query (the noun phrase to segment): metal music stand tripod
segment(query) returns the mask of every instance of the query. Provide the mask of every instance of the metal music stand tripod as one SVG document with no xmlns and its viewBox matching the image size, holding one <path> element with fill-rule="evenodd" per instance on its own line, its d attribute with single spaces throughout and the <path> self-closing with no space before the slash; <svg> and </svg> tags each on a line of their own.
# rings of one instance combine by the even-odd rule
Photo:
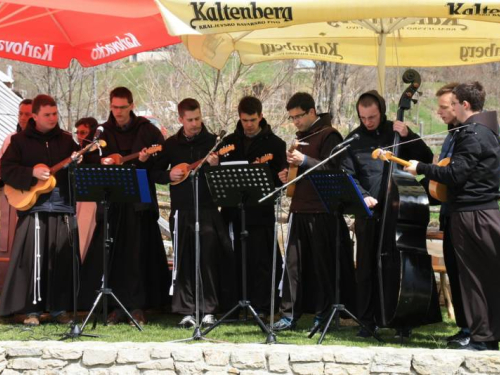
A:
<svg viewBox="0 0 500 375">
<path fill-rule="evenodd" d="M 110 203 L 127 203 L 146 202 L 150 201 L 149 190 L 147 187 L 147 179 L 143 173 L 139 174 L 135 168 L 130 166 L 102 165 L 95 165 L 93 166 L 82 166 L 75 169 L 76 195 L 78 201 L 88 201 L 101 202 L 104 208 L 103 219 L 103 282 L 101 287 L 92 307 L 83 323 L 81 329 L 83 330 L 100 301 L 102 301 L 103 321 L 103 325 L 107 326 L 108 296 L 111 296 L 140 332 L 142 328 L 132 316 L 108 286 L 108 264 L 111 246 L 114 239 L 110 238 L 108 218 Z"/>
<path fill-rule="evenodd" d="M 246 257 L 246 240 L 248 233 L 246 229 L 245 214 L 245 206 L 259 205 L 258 200 L 267 194 L 273 191 L 274 185 L 271 172 L 268 165 L 262 164 L 239 164 L 241 165 L 217 166 L 207 168 L 205 173 L 210 192 L 216 205 L 224 207 L 239 207 L 241 216 L 241 231 L 240 235 L 241 241 L 242 271 L 242 299 L 228 312 L 212 326 L 203 332 L 204 336 L 223 322 L 235 312 L 241 309 L 249 310 L 262 331 L 267 334 L 267 338 L 266 343 L 275 342 L 275 337 L 271 330 L 263 323 L 247 298 L 247 280 Z"/>
<path fill-rule="evenodd" d="M 328 212 L 334 213 L 337 218 L 336 223 L 335 276 L 335 302 L 332 307 L 332 310 L 325 323 L 317 325 L 310 333 L 307 337 L 312 338 L 319 329 L 324 328 L 317 344 L 321 344 L 334 317 L 336 324 L 336 329 L 339 330 L 339 316 L 341 312 L 345 312 L 360 326 L 367 330 L 376 339 L 381 342 L 382 341 L 377 334 L 364 324 L 342 304 L 340 304 L 340 248 L 341 244 L 340 235 L 340 220 L 343 214 L 354 214 L 359 215 L 370 216 L 373 214 L 366 205 L 362 195 L 352 177 L 343 171 L 323 171 L 311 173 L 309 177 Z"/>
</svg>

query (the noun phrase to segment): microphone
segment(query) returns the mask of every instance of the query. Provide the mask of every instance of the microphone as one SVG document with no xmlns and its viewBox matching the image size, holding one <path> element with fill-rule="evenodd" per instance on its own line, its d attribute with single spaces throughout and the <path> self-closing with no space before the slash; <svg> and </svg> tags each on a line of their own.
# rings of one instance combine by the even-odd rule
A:
<svg viewBox="0 0 500 375">
<path fill-rule="evenodd" d="M 341 148 L 345 146 L 350 144 L 350 143 L 359 139 L 360 138 L 359 134 L 354 134 L 352 137 L 347 139 L 336 146 L 335 146 L 333 150 L 336 150 Z"/>
<path fill-rule="evenodd" d="M 93 140 L 93 142 L 94 142 L 99 139 L 99 138 L 104 131 L 104 128 L 101 126 L 99 126 L 96 130 Z"/>
<path fill-rule="evenodd" d="M 227 133 L 227 131 L 225 130 L 221 130 L 219 134 L 217 136 L 217 141 L 220 141 Z"/>
</svg>

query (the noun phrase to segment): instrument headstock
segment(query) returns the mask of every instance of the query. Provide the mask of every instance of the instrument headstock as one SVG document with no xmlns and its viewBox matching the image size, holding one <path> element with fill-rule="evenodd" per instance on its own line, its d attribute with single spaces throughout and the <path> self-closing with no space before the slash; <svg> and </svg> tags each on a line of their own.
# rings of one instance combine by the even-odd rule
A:
<svg viewBox="0 0 500 375">
<path fill-rule="evenodd" d="M 161 151 L 162 151 L 162 145 L 155 144 L 150 147 L 146 149 L 146 152 L 149 156 L 150 155 L 156 156 L 157 153 Z"/>
</svg>

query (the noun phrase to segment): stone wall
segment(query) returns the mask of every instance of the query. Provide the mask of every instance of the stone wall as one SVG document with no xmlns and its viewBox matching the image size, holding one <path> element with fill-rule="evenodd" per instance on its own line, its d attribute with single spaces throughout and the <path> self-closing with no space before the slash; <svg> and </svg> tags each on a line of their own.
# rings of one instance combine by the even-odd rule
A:
<svg viewBox="0 0 500 375">
<path fill-rule="evenodd" d="M 428 375 L 451 374 L 500 374 L 500 352 L 474 352 L 459 350 L 447 350 L 345 347 L 341 346 L 300 346 L 290 345 L 226 344 L 195 343 L 191 344 L 159 343 L 107 343 L 86 341 L 69 343 L 48 341 L 46 342 L 0 342 L 0 375 L 23 374 L 90 374 L 94 375 L 161 374 L 173 375 L 178 374 L 254 374 L 339 375 L 378 374 L 417 374 Z"/>
</svg>

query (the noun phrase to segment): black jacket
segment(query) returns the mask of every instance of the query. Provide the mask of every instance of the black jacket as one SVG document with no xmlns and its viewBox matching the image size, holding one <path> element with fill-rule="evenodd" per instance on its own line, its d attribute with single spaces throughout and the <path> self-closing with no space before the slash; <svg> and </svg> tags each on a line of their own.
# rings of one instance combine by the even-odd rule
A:
<svg viewBox="0 0 500 375">
<path fill-rule="evenodd" d="M 37 179 L 32 175 L 34 166 L 41 163 L 51 167 L 70 156 L 73 152 L 78 150 L 78 146 L 74 141 L 70 133 L 62 130 L 58 125 L 48 133 L 42 133 L 36 130 L 34 120 L 30 119 L 25 131 L 13 135 L 10 144 L 2 158 L 2 165 L 1 172 L 3 182 L 17 189 L 28 190 L 37 183 Z M 70 213 L 73 211 L 69 201 L 68 173 L 66 169 L 61 169 L 55 176 L 57 184 L 52 192 L 40 195 L 36 203 L 30 210 L 17 212 L 21 216 L 34 212 Z"/>
<path fill-rule="evenodd" d="M 170 137 L 164 142 L 163 149 L 156 160 L 151 174 L 154 181 L 161 184 L 167 184 L 171 182 L 169 174 L 171 168 L 181 163 L 186 163 L 191 164 L 204 158 L 213 147 L 216 141 L 216 136 L 208 132 L 205 126 L 203 125 L 201 132 L 190 140 L 184 136 L 182 127 L 175 135 Z M 194 210 L 194 194 L 190 177 L 178 185 L 170 185 L 171 212 L 178 210 Z M 216 208 L 211 197 L 202 167 L 200 170 L 199 181 L 199 208 Z"/>
<path fill-rule="evenodd" d="M 271 170 L 275 186 L 282 186 L 277 174 L 287 166 L 286 159 L 286 144 L 282 139 L 275 135 L 264 117 L 259 124 L 261 131 L 254 137 L 250 138 L 245 136 L 241 122 L 242 121 L 238 121 L 235 132 L 224 138 L 222 147 L 229 145 L 234 145 L 235 149 L 220 157 L 220 162 L 229 161 L 237 161 L 242 160 L 252 164 L 257 158 L 261 158 L 267 155 L 272 155 L 272 159 L 267 162 Z M 246 223 L 249 225 L 272 225 L 274 221 L 273 199 L 270 199 L 267 205 L 255 207 L 246 207 Z M 233 208 L 223 208 L 222 213 L 225 221 L 233 221 L 238 214 L 238 210 Z"/>
<path fill-rule="evenodd" d="M 107 121 L 102 125 L 104 130 L 99 138 L 107 142 L 106 148 L 102 148 L 102 158 L 111 154 L 118 153 L 123 156 L 126 156 L 140 151 L 144 148 L 162 144 L 164 139 L 160 131 L 145 117 L 137 116 L 131 111 L 131 122 L 124 128 L 119 128 L 114 117 L 111 112 Z M 155 155 L 153 155 L 144 163 L 140 162 L 139 159 L 130 160 L 127 164 L 133 165 L 140 169 L 146 169 L 148 174 L 148 180 L 152 203 L 150 204 L 143 204 L 137 203 L 133 205 L 138 212 L 146 209 L 151 211 L 158 215 L 158 205 L 155 185 L 151 178 L 150 171 L 154 163 Z M 100 158 L 98 152 L 93 152 L 89 155 L 92 159 L 92 163 L 98 163 Z"/>
<path fill-rule="evenodd" d="M 330 114 L 319 114 L 319 119 L 306 131 L 296 133 L 298 141 L 302 139 L 308 144 L 297 147 L 297 150 L 306 155 L 306 159 L 303 166 L 298 167 L 298 175 L 302 174 L 305 170 L 316 165 L 329 156 L 335 146 L 342 142 L 342 136 L 336 129 L 332 127 Z M 307 177 L 297 182 L 294 195 L 290 207 L 290 212 L 305 213 L 325 213 L 327 210 L 312 183 Z M 318 170 L 338 170 L 343 156 L 341 153 L 339 156 L 332 159 L 327 163 L 321 166 Z"/>
<path fill-rule="evenodd" d="M 455 142 L 450 164 L 445 167 L 439 167 L 431 164 L 419 163 L 417 167 L 417 172 L 426 176 L 431 179 L 444 184 L 448 186 L 448 199 L 451 211 L 470 211 L 490 209 L 499 209 L 496 201 L 500 196 L 499 192 L 500 178 L 500 158 L 499 129 L 496 111 L 475 114 L 465 121 L 464 125 L 468 126 L 456 130 Z"/>
<path fill-rule="evenodd" d="M 388 120 L 385 113 L 385 100 L 375 91 L 370 91 L 362 95 L 370 95 L 374 97 L 379 101 L 381 110 L 381 122 L 377 129 L 370 131 L 362 124 L 351 132 L 346 138 L 350 138 L 355 134 L 359 134 L 359 139 L 353 142 L 348 150 L 347 155 L 342 164 L 342 168 L 348 173 L 352 175 L 364 197 L 371 196 L 381 201 L 381 187 L 385 178 L 386 168 L 390 165 L 379 159 L 373 159 L 371 155 L 374 150 L 392 145 L 394 140 L 393 122 Z M 399 157 L 406 160 L 414 159 L 427 163 L 431 163 L 433 159 L 433 153 L 423 140 L 409 128 L 407 137 L 401 137 L 400 141 L 405 142 L 418 139 L 417 141 L 404 144 L 399 147 Z"/>
</svg>

